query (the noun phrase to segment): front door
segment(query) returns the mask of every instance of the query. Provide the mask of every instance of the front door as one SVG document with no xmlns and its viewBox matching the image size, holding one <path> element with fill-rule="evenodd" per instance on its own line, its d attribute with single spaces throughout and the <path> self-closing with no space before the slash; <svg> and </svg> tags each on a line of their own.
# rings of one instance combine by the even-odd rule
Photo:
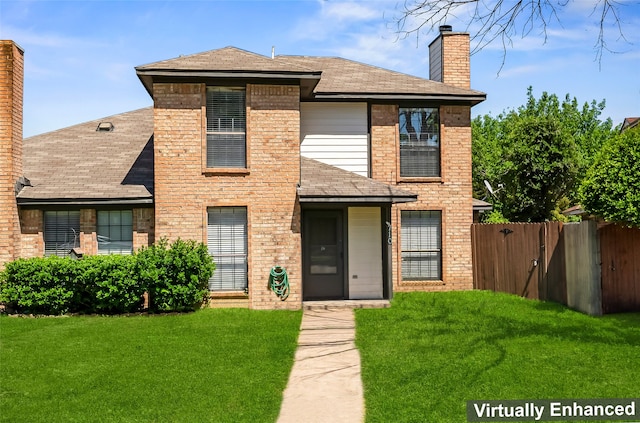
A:
<svg viewBox="0 0 640 423">
<path fill-rule="evenodd" d="M 304 212 L 303 237 L 303 264 L 304 268 L 303 279 L 303 300 L 340 299 L 345 298 L 344 274 L 343 227 L 343 212 L 339 210 L 308 210 Z"/>
</svg>

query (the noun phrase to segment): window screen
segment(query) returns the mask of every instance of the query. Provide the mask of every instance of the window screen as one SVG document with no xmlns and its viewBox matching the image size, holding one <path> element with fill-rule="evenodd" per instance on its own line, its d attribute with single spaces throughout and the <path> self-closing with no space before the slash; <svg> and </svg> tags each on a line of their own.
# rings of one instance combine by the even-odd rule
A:
<svg viewBox="0 0 640 423">
<path fill-rule="evenodd" d="M 437 108 L 399 108 L 400 159 L 400 171 L 401 177 L 435 177 L 440 176 L 440 151 L 439 128 L 439 114 Z"/>
<path fill-rule="evenodd" d="M 403 280 L 442 280 L 441 220 L 441 211 L 401 211 L 401 222 L 402 276 Z"/>
<path fill-rule="evenodd" d="M 101 210 L 97 212 L 97 230 L 98 254 L 131 254 L 133 249 L 133 235 L 132 210 Z"/>
<path fill-rule="evenodd" d="M 209 290 L 214 291 L 233 291 L 244 290 L 248 287 L 247 280 L 247 212 L 245 207 L 216 207 L 208 210 L 207 240 L 209 253 L 213 256 L 216 267 L 213 277 L 209 281 Z"/>
<path fill-rule="evenodd" d="M 44 211 L 44 230 L 45 256 L 56 255 L 64 257 L 68 256 L 71 249 L 75 247 L 79 247 L 80 221 L 80 213 L 77 209 L 73 211 Z"/>
<path fill-rule="evenodd" d="M 207 87 L 207 104 L 206 108 L 207 124 L 207 167 L 214 168 L 246 168 L 246 123 L 245 88 L 215 87 Z"/>
</svg>

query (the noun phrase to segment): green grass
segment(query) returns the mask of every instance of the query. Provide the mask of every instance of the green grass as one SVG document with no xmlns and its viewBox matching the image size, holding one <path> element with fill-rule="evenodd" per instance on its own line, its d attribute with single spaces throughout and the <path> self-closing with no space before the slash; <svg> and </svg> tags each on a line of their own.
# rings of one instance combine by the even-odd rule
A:
<svg viewBox="0 0 640 423">
<path fill-rule="evenodd" d="M 293 360 L 301 316 L 300 312 L 276 311 L 254 311 L 237 309 L 219 310 L 206 309 L 191 314 L 120 317 L 0 318 L 0 422 L 275 422 Z"/>
<path fill-rule="evenodd" d="M 483 291 L 465 292 L 396 294 L 390 309 L 374 310 L 356 310 L 357 344 L 361 352 L 367 422 L 466 422 L 466 400 L 637 398 L 640 390 L 640 313 L 590 317 L 555 304 L 521 299 L 515 296 Z"/>
</svg>

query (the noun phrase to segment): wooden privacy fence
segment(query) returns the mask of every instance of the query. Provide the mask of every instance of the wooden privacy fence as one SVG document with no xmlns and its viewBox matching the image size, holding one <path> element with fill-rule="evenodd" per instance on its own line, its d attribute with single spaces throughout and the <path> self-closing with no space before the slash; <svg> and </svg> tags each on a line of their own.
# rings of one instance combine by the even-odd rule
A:
<svg viewBox="0 0 640 423">
<path fill-rule="evenodd" d="M 554 301 L 593 315 L 629 311 L 640 311 L 640 229 L 627 228 L 609 224 L 598 228 L 596 222 L 586 221 L 578 224 L 563 224 L 559 222 L 501 224 L 472 224 L 472 235 L 474 288 L 491 290 L 516 294 L 527 298 Z"/>
</svg>

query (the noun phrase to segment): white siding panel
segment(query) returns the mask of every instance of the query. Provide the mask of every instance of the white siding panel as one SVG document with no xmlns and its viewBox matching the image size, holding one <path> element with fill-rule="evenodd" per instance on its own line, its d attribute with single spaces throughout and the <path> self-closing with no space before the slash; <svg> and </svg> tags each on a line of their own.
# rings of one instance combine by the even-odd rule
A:
<svg viewBox="0 0 640 423">
<path fill-rule="evenodd" d="M 348 239 L 349 299 L 383 299 L 383 280 L 381 234 L 381 222 L 380 207 L 349 207 L 348 212 Z"/>
<path fill-rule="evenodd" d="M 334 166 L 368 177 L 368 150 L 367 107 L 366 103 L 301 103 L 300 109 L 301 115 L 301 155 Z"/>
</svg>

